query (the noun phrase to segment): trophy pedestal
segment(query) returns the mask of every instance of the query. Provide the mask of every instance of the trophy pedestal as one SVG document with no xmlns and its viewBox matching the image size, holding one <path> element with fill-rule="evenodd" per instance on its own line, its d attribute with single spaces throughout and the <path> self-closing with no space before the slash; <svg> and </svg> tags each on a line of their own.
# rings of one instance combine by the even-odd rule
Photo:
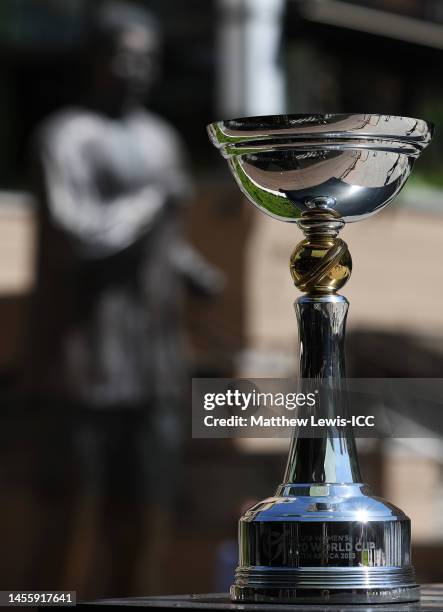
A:
<svg viewBox="0 0 443 612">
<path fill-rule="evenodd" d="M 410 560 L 410 521 L 400 510 L 382 500 L 370 497 L 366 486 L 355 483 L 348 485 L 290 485 L 280 487 L 275 497 L 263 501 L 240 518 L 240 560 L 231 594 L 232 599 L 237 602 L 371 604 L 417 601 L 420 595 Z"/>
</svg>

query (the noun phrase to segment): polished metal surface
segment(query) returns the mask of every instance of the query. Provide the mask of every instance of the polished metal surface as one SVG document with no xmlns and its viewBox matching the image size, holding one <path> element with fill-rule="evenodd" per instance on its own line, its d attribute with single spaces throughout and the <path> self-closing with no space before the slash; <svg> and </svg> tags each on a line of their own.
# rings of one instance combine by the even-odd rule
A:
<svg viewBox="0 0 443 612">
<path fill-rule="evenodd" d="M 302 437 L 294 430 L 283 484 L 278 487 L 276 495 L 257 504 L 241 517 L 239 525 L 239 563 L 231 593 L 234 601 L 275 602 L 307 602 L 372 603 L 417 601 L 419 590 L 411 563 L 410 544 L 410 521 L 402 511 L 390 503 L 372 496 L 368 487 L 362 484 L 352 429 L 325 427 L 320 437 Z M 344 415 L 344 407 L 333 390 L 345 375 L 344 340 L 348 303 L 342 295 L 301 296 L 296 303 L 300 340 L 300 376 L 310 381 L 320 379 L 325 387 L 329 381 L 332 388 L 319 400 L 328 417 Z"/>
<path fill-rule="evenodd" d="M 350 114 L 346 115 L 287 115 L 238 119 L 213 123 L 208 128 L 210 138 L 227 160 L 240 189 L 262 211 L 280 220 L 296 222 L 306 236 L 291 255 L 290 269 L 295 285 L 306 294 L 296 301 L 300 341 L 300 379 L 321 380 L 326 392 L 320 399 L 327 416 L 345 415 L 347 408 L 338 398 L 340 379 L 345 377 L 344 340 L 348 301 L 336 293 L 351 276 L 352 262 L 346 243 L 337 236 L 344 223 L 364 219 L 386 206 L 404 186 L 416 159 L 432 138 L 433 126 L 423 120 L 375 114 Z M 231 594 L 233 601 L 246 602 L 375 604 L 418 601 L 419 595 L 410 556 L 410 521 L 402 511 L 386 501 L 373 497 L 361 480 L 353 431 L 325 426 L 321 435 L 309 438 L 293 435 L 283 484 L 278 487 L 275 496 L 260 502 L 241 517 L 239 525 L 239 564 Z"/>
<path fill-rule="evenodd" d="M 295 247 L 290 259 L 290 272 L 295 284 L 299 290 L 312 295 L 332 294 L 345 285 L 350 277 L 352 270 L 352 261 L 347 244 L 336 236 L 344 223 L 331 217 L 329 212 L 324 211 L 313 211 L 309 215 L 303 214 L 299 221 L 299 227 L 304 231 L 306 238 Z"/>
<path fill-rule="evenodd" d="M 266 499 L 249 510 L 240 520 L 239 536 L 240 544 L 240 558 L 232 593 L 235 601 L 297 601 L 310 602 L 333 601 L 343 603 L 377 603 L 389 601 L 415 601 L 420 596 L 410 558 L 410 521 L 402 511 L 385 501 L 371 496 L 368 487 L 359 483 L 314 485 L 288 483 L 280 486 L 274 497 Z"/>
<path fill-rule="evenodd" d="M 278 219 L 296 223 L 302 214 L 319 208 L 333 211 L 346 222 L 363 219 L 383 208 L 398 194 L 410 174 L 415 160 L 432 139 L 433 125 L 420 119 L 373 114 L 331 114 L 327 115 L 288 115 L 246 118 L 215 122 L 208 126 L 210 138 L 228 160 L 229 166 L 242 192 L 262 211 Z"/>
<path fill-rule="evenodd" d="M 318 297 L 302 296 L 295 303 L 299 329 L 300 351 L 300 377 L 308 380 L 322 379 L 324 391 L 320 400 L 325 417 L 345 416 L 343 402 L 338 402 L 336 390 L 327 388 L 328 381 L 335 382 L 345 376 L 344 341 L 346 320 L 349 303 L 343 296 L 335 295 Z M 361 479 L 354 439 L 351 428 L 325 427 L 323 437 L 299 437 L 296 429 L 293 435 L 284 479 L 284 483 L 345 483 L 360 482 Z"/>
</svg>

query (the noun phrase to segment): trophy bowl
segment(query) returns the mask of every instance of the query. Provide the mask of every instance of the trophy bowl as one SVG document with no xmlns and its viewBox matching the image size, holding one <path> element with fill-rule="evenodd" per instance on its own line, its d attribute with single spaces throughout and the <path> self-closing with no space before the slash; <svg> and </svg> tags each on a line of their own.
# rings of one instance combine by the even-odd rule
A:
<svg viewBox="0 0 443 612">
<path fill-rule="evenodd" d="M 382 209 L 399 193 L 411 172 L 415 160 L 432 139 L 433 126 L 424 120 L 386 115 L 370 114 L 330 114 L 326 115 L 280 115 L 227 120 L 213 123 L 208 126 L 209 138 L 227 159 L 231 170 L 242 192 L 261 210 L 272 217 L 289 222 L 297 222 L 302 214 L 317 209 L 326 209 L 345 222 L 359 221 Z"/>
<path fill-rule="evenodd" d="M 208 128 L 210 138 L 226 159 L 241 190 L 258 209 L 277 219 L 298 224 L 306 237 L 295 248 L 290 259 L 290 270 L 295 284 L 304 294 L 296 300 L 300 348 L 300 381 L 323 381 L 326 387 L 339 387 L 345 375 L 344 342 L 348 303 L 345 297 L 336 293 L 351 275 L 352 261 L 347 245 L 338 235 L 344 224 L 366 218 L 385 207 L 401 190 L 412 170 L 415 160 L 432 139 L 434 126 L 420 119 L 373 114 L 331 114 L 327 115 L 289 115 L 236 119 L 212 123 Z M 239 562 L 231 592 L 232 599 L 239 602 L 357 604 L 404 603 L 418 600 L 420 595 L 411 561 L 410 540 L 410 520 L 402 511 L 386 501 L 373 496 L 360 474 L 353 430 L 327 426 L 317 436 L 305 437 L 296 428 L 292 438 L 286 470 L 281 484 L 274 495 L 253 507 L 241 517 L 239 524 Z M 340 406 L 331 392 L 321 399 L 322 408 L 329 417 L 340 415 Z"/>
</svg>

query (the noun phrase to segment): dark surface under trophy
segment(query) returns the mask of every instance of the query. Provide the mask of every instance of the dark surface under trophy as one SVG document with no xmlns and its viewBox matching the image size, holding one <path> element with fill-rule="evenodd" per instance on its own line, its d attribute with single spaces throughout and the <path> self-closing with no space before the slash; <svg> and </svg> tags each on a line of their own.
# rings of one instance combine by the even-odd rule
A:
<svg viewBox="0 0 443 612">
<path fill-rule="evenodd" d="M 346 243 L 337 236 L 345 223 L 364 219 L 385 207 L 402 189 L 421 151 L 431 142 L 433 126 L 419 119 L 373 114 L 327 115 L 289 115 L 246 118 L 212 123 L 208 129 L 211 140 L 226 159 L 241 190 L 257 208 L 279 220 L 297 223 L 306 238 L 295 248 L 290 260 L 290 270 L 296 286 L 305 294 L 296 301 L 300 340 L 300 378 L 336 382 L 345 376 L 343 344 L 348 304 L 347 299 L 336 293 L 346 282 L 351 274 L 352 262 Z M 410 557 L 410 521 L 402 511 L 386 501 L 373 497 L 361 479 L 353 434 L 329 426 L 321 437 L 304 438 L 294 432 L 284 479 L 274 496 L 259 503 L 241 516 L 239 530 L 239 564 L 231 594 L 232 600 L 240 602 L 380 603 L 418 601 L 420 594 Z M 335 408 L 332 402 L 328 411 L 333 416 Z"/>
</svg>

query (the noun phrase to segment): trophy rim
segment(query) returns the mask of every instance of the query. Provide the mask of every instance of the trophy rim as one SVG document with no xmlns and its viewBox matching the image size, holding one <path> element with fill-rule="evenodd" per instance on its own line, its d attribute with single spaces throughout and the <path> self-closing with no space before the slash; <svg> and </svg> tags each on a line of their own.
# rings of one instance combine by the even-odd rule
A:
<svg viewBox="0 0 443 612">
<path fill-rule="evenodd" d="M 307 150 L 314 148 L 362 148 L 397 151 L 416 157 L 428 146 L 433 138 L 435 130 L 434 124 L 426 120 L 405 116 L 368 113 L 347 113 L 315 114 L 285 114 L 242 117 L 212 122 L 207 127 L 209 136 L 213 144 L 227 157 L 253 151 L 297 148 Z M 397 120 L 397 125 L 384 129 L 382 125 L 387 124 L 390 120 Z"/>
</svg>

